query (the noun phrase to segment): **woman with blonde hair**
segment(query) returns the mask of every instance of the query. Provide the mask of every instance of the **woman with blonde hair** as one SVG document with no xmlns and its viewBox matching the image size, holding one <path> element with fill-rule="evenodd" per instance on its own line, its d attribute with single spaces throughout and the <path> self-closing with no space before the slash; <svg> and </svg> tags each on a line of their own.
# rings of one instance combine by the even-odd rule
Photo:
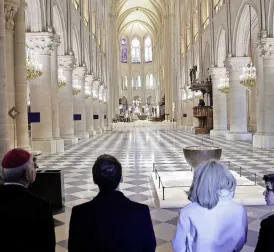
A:
<svg viewBox="0 0 274 252">
<path fill-rule="evenodd" d="M 243 247 L 246 241 L 247 235 L 247 214 L 245 208 L 241 205 L 234 202 L 233 199 L 236 186 L 236 181 L 233 175 L 225 166 L 218 162 L 214 161 L 209 161 L 198 166 L 194 172 L 194 176 L 191 188 L 190 187 L 189 198 L 192 202 L 186 206 L 181 210 L 177 226 L 177 231 L 172 243 L 175 252 L 231 252 L 240 251 Z"/>
</svg>

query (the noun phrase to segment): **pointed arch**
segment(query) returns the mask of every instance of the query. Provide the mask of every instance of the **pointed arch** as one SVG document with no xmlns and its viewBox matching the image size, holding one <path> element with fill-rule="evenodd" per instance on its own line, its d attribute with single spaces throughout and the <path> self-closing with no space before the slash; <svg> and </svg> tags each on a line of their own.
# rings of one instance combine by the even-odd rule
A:
<svg viewBox="0 0 274 252">
<path fill-rule="evenodd" d="M 74 24 L 73 28 L 72 37 L 73 46 L 73 50 L 75 57 L 76 61 L 76 65 L 79 66 L 81 62 L 81 53 L 79 37 L 76 26 Z"/>
<path fill-rule="evenodd" d="M 220 67 L 224 67 L 224 62 L 226 58 L 227 54 L 226 36 L 226 31 L 223 26 L 220 26 L 217 38 L 216 45 L 216 50 L 215 57 L 216 57 L 215 61 L 217 66 Z"/>
<path fill-rule="evenodd" d="M 242 57 L 249 56 L 249 50 L 250 28 L 249 19 L 250 21 L 249 5 L 251 8 L 252 36 L 254 42 L 257 38 L 257 36 L 260 29 L 260 22 L 258 22 L 259 18 L 259 13 L 256 7 L 253 3 L 252 1 L 247 0 L 242 2 L 242 4 L 239 10 L 236 20 L 233 36 L 233 49 L 232 47 L 233 54 L 237 57 Z"/>
<path fill-rule="evenodd" d="M 60 3 L 59 0 L 55 0 L 54 2 L 53 9 L 53 24 L 56 34 L 60 36 L 61 43 L 59 47 L 58 48 L 58 54 L 61 55 L 65 55 L 65 54 L 67 51 L 67 35 L 66 30 L 67 32 L 66 25 L 66 24 L 62 8 Z"/>
<path fill-rule="evenodd" d="M 42 32 L 46 30 L 46 20 L 45 9 L 45 5 L 44 1 L 38 0 L 26 0 L 27 7 L 25 11 L 26 21 L 27 19 L 26 26 L 26 31 L 29 32 Z"/>
</svg>

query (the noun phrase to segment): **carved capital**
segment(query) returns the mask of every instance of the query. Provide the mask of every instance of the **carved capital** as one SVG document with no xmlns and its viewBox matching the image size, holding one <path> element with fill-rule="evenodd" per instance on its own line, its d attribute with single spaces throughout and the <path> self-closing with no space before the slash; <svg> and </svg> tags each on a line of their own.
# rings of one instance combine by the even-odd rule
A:
<svg viewBox="0 0 274 252">
<path fill-rule="evenodd" d="M 211 72 L 212 80 L 218 79 L 218 80 L 226 75 L 226 70 L 227 72 L 226 68 L 222 67 L 213 67 L 215 68 L 211 68 Z"/>
<path fill-rule="evenodd" d="M 26 39 L 27 45 L 30 50 L 32 50 L 39 55 L 48 55 L 51 53 L 53 45 L 54 36 L 52 33 L 44 32 L 35 32 L 33 33 L 26 33 Z"/>
<path fill-rule="evenodd" d="M 17 11 L 20 6 L 20 0 L 5 0 L 4 5 L 4 12 L 6 24 L 6 29 L 11 30 L 15 29 L 14 28 L 14 17 Z"/>
<path fill-rule="evenodd" d="M 91 86 L 91 88 L 93 83 L 94 77 L 94 75 L 86 75 L 85 80 L 86 86 Z"/>
<path fill-rule="evenodd" d="M 85 67 L 76 67 L 73 72 L 73 74 L 74 78 L 83 79 L 85 78 L 87 72 L 87 68 Z"/>
<path fill-rule="evenodd" d="M 58 56 L 58 67 L 62 68 L 60 69 L 71 70 L 71 71 L 75 68 L 76 60 L 73 55 L 67 55 L 63 56 Z"/>
<path fill-rule="evenodd" d="M 225 65 L 230 74 L 238 73 L 236 74 L 242 73 L 242 69 L 247 66 L 250 62 L 250 57 L 230 57 L 226 59 L 224 63 Z"/>
<path fill-rule="evenodd" d="M 61 43 L 61 40 L 59 35 L 55 34 L 53 37 L 53 42 L 52 46 L 54 50 L 58 48 Z"/>
<path fill-rule="evenodd" d="M 95 80 L 97 81 L 93 81 L 92 86 L 93 90 L 99 90 L 100 82 L 101 81 Z"/>
<path fill-rule="evenodd" d="M 262 38 L 260 42 L 259 49 L 262 57 L 274 57 L 274 38 Z"/>
</svg>

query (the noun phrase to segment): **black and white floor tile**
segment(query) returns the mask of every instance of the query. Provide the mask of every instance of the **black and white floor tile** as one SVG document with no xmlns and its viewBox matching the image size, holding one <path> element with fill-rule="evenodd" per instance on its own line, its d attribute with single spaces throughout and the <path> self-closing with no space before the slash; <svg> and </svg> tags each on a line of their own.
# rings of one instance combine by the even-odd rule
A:
<svg viewBox="0 0 274 252">
<path fill-rule="evenodd" d="M 151 182 L 151 173 L 154 162 L 159 163 L 180 163 L 184 162 L 183 151 L 183 146 L 198 145 L 215 145 L 223 148 L 223 153 L 222 160 L 232 162 L 253 173 L 256 173 L 261 176 L 268 173 L 274 172 L 274 154 L 273 150 L 254 149 L 251 143 L 245 142 L 233 142 L 221 137 L 198 136 L 178 129 L 157 129 L 142 127 L 132 129 L 119 129 L 101 134 L 81 142 L 75 146 L 67 149 L 65 153 L 61 154 L 44 157 L 39 157 L 38 162 L 40 168 L 50 169 L 52 168 L 63 169 L 65 178 L 65 207 L 54 215 L 56 227 L 57 252 L 67 251 L 68 228 L 70 217 L 72 207 L 92 199 L 98 192 L 97 187 L 93 184 L 92 175 L 92 166 L 96 158 L 100 155 L 106 153 L 116 156 L 123 165 L 123 182 L 120 186 L 121 191 L 132 200 L 146 204 L 150 207 L 155 232 L 157 239 L 157 252 L 167 252 L 172 251 L 170 242 L 175 234 L 179 209 L 158 209 L 155 191 Z M 247 252 L 254 251 L 257 241 L 261 220 L 272 214 L 272 209 L 265 206 L 251 206 L 247 208 L 249 220 L 249 229 L 247 243 L 242 251 Z"/>
</svg>

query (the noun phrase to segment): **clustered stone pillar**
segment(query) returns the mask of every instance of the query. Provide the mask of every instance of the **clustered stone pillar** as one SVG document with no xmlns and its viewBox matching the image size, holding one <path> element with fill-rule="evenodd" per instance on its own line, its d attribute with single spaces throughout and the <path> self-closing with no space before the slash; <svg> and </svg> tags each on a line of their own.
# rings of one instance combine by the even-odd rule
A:
<svg viewBox="0 0 274 252">
<path fill-rule="evenodd" d="M 259 83 L 258 98 L 258 119 L 257 132 L 254 136 L 253 141 L 253 146 L 260 148 L 274 148 L 274 116 L 273 109 L 274 87 L 273 83 L 274 77 L 274 73 L 273 69 L 274 61 L 274 38 L 261 38 L 260 50 L 263 61 L 263 83 Z M 258 76 L 257 83 L 260 79 L 261 72 L 261 66 L 258 66 Z"/>
<path fill-rule="evenodd" d="M 66 79 L 66 86 L 59 89 L 59 113 L 60 135 L 64 140 L 65 145 L 73 145 L 77 143 L 79 139 L 74 136 L 74 132 L 73 109 L 73 103 L 72 80 L 72 73 L 74 68 L 75 60 L 74 55 L 67 55 L 63 56 L 58 56 L 58 64 L 59 68 L 63 70 L 63 75 Z"/>
<path fill-rule="evenodd" d="M 75 126 L 75 135 L 80 139 L 85 139 L 89 138 L 89 134 L 87 133 L 86 126 L 86 121 L 85 100 L 85 85 L 86 67 L 76 67 L 73 74 L 74 80 L 78 80 L 78 84 L 81 88 L 81 92 L 79 94 L 75 95 L 73 100 L 74 106 L 74 114 L 82 115 L 81 116 L 81 120 L 73 122 L 75 123 L 74 128 Z"/>
<path fill-rule="evenodd" d="M 28 96 L 26 80 L 26 56 L 25 49 L 26 45 L 25 22 L 25 9 L 26 5 L 24 0 L 22 0 L 19 8 L 15 16 L 14 46 L 14 66 L 15 88 L 15 106 L 19 112 L 20 112 L 16 118 L 16 133 L 17 147 L 29 150 L 30 148 L 29 144 L 28 121 Z"/>
<path fill-rule="evenodd" d="M 222 93 L 218 91 L 218 85 L 219 85 L 222 78 L 225 78 L 226 74 L 226 68 L 211 68 L 211 72 L 213 87 L 213 116 L 214 114 L 213 121 L 213 130 L 211 130 L 210 135 L 215 136 L 226 136 L 227 130 L 227 105 L 226 94 Z"/>
<path fill-rule="evenodd" d="M 227 140 L 252 140 L 252 135 L 247 132 L 247 115 L 246 92 L 246 88 L 240 84 L 240 76 L 242 73 L 242 69 L 247 66 L 250 62 L 250 57 L 230 57 L 225 60 L 225 65 L 229 71 L 230 87 L 229 99 L 230 99 L 229 106 L 230 104 L 230 131 L 226 135 Z"/>
<path fill-rule="evenodd" d="M 93 99 L 92 88 L 92 84 L 94 79 L 94 75 L 87 75 L 86 78 L 86 91 L 87 89 L 90 93 L 91 94 L 90 97 L 85 100 L 86 119 L 86 128 L 89 135 L 92 136 L 96 135 L 96 131 L 94 131 L 94 127 L 93 112 Z"/>
<path fill-rule="evenodd" d="M 5 26 L 4 5 L 4 1 L 0 1 L 0 57 L 1 61 L 0 68 L 0 140 L 1 138 L 0 145 L 0 159 L 2 159 L 3 155 L 8 151 L 9 147 L 8 121 L 7 99 L 7 86 L 6 72 L 5 61 L 6 57 L 5 52 Z"/>
<path fill-rule="evenodd" d="M 40 64 L 42 64 L 43 75 L 34 80 L 30 80 L 30 90 L 31 112 L 40 112 L 40 123 L 33 123 L 31 132 L 32 134 L 32 146 L 34 150 L 39 150 L 45 153 L 53 154 L 56 153 L 56 142 L 53 138 L 52 120 L 51 87 L 51 60 L 50 55 L 52 50 L 53 40 L 53 34 L 49 32 L 42 32 L 38 33 L 27 33 L 27 44 L 30 50 L 37 54 L 37 59 Z"/>
<path fill-rule="evenodd" d="M 52 112 L 52 122 L 53 134 L 53 138 L 56 142 L 56 149 L 57 153 L 64 152 L 64 140 L 60 138 L 59 114 L 59 110 L 58 89 L 58 59 L 57 57 L 58 47 L 60 44 L 60 36 L 56 35 L 54 35 L 53 40 L 53 49 L 51 55 L 51 92 Z"/>
<path fill-rule="evenodd" d="M 15 94 L 14 65 L 14 17 L 20 4 L 20 1 L 16 0 L 18 1 L 12 2 L 5 2 L 5 11 L 6 27 L 5 32 L 6 30 L 6 37 L 5 41 L 6 45 L 6 63 L 5 61 L 6 67 L 7 86 L 8 100 L 8 110 L 12 109 L 15 105 Z M 8 116 L 9 128 L 10 148 L 12 148 L 16 147 L 16 137 L 14 133 L 14 123 L 12 118 Z M 15 142 L 15 147 L 14 145 Z"/>
<path fill-rule="evenodd" d="M 100 116 L 99 99 L 99 89 L 100 81 L 96 80 L 94 81 L 93 82 L 93 105 L 94 103 L 93 109 L 94 117 L 95 115 L 94 122 L 94 130 L 98 133 L 102 133 L 102 129 L 100 127 Z"/>
</svg>

